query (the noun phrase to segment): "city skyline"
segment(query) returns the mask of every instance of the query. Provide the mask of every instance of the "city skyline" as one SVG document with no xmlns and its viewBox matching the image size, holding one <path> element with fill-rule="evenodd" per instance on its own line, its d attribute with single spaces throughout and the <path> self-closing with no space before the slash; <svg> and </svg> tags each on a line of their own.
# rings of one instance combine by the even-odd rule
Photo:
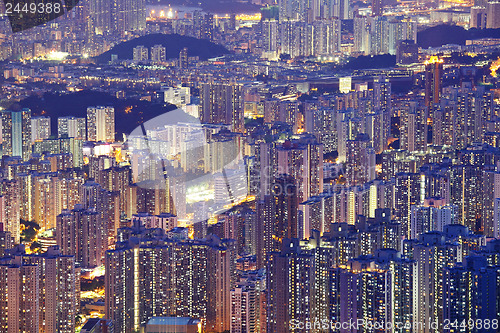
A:
<svg viewBox="0 0 500 333">
<path fill-rule="evenodd" d="M 153 2 L 141 0 L 81 0 L 73 3 L 41 0 L 31 3 L 3 2 L 0 19 L 0 332 L 40 332 L 149 333 L 158 332 L 221 333 L 382 333 L 500 332 L 500 5 L 496 0 L 423 0 L 418 2 L 325 0 L 250 0 L 246 2 Z"/>
</svg>

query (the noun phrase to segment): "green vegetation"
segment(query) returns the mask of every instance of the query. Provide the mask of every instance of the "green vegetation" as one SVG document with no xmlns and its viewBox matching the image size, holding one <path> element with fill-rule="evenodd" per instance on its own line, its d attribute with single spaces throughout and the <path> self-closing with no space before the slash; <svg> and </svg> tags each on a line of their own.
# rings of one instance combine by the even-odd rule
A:
<svg viewBox="0 0 500 333">
<path fill-rule="evenodd" d="M 40 243 L 36 241 L 32 243 L 31 242 L 30 250 L 33 252 L 38 252 L 40 251 L 42 247 Z"/>
<path fill-rule="evenodd" d="M 24 242 L 32 242 L 35 238 L 37 234 L 40 227 L 37 223 L 30 221 L 21 220 L 20 222 L 21 228 L 21 241 Z"/>
<path fill-rule="evenodd" d="M 91 280 L 87 279 L 82 279 L 81 282 L 81 290 L 84 291 L 95 291 L 93 290 L 104 288 L 105 280 L 104 282 L 104 277 L 97 277 Z"/>
</svg>

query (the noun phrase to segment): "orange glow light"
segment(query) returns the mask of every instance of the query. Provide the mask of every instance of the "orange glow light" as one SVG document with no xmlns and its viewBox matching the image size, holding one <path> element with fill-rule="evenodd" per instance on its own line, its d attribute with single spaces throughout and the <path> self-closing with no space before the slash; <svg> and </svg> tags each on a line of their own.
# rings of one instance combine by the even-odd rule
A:
<svg viewBox="0 0 500 333">
<path fill-rule="evenodd" d="M 443 63 L 444 61 L 445 60 L 438 58 L 440 57 L 435 56 L 431 56 L 429 59 L 424 62 L 425 65 L 435 63 Z"/>
<path fill-rule="evenodd" d="M 495 77 L 497 74 L 497 70 L 500 69 L 500 58 L 499 58 L 495 61 L 494 61 L 490 67 L 491 72 L 491 76 Z"/>
</svg>

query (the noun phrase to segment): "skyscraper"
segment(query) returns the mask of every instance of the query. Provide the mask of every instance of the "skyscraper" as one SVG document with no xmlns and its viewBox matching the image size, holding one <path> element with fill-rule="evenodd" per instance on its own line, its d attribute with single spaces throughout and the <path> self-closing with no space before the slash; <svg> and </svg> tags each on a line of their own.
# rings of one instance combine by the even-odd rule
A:
<svg viewBox="0 0 500 333">
<path fill-rule="evenodd" d="M 299 204 L 298 219 L 300 239 L 308 239 L 314 230 L 318 231 L 322 234 L 330 230 L 330 225 L 334 222 L 333 217 L 333 196 L 324 194 L 326 195 L 314 196 Z"/>
<path fill-rule="evenodd" d="M 100 266 L 104 263 L 104 254 L 108 247 L 108 229 L 107 224 L 100 214 L 95 211 L 83 209 L 77 205 L 72 211 L 63 211 L 57 218 L 57 243 L 61 250 L 62 254 L 75 256 L 75 260 L 81 264 L 84 268 L 92 268 Z"/>
<path fill-rule="evenodd" d="M 214 19 L 213 14 L 207 13 L 204 17 L 202 29 L 202 38 L 210 40 L 214 40 Z"/>
<path fill-rule="evenodd" d="M 151 48 L 151 60 L 154 62 L 165 62 L 166 60 L 166 48 L 162 45 L 159 44 L 152 47 Z"/>
<path fill-rule="evenodd" d="M 443 323 L 443 314 L 441 310 L 443 299 L 443 294 L 442 290 L 444 270 L 448 267 L 452 267 L 456 262 L 460 262 L 462 258 L 457 244 L 447 243 L 443 233 L 437 232 L 430 232 L 420 236 L 419 242 L 413 246 L 413 250 L 412 259 L 417 262 L 416 270 L 413 276 L 414 290 L 413 321 L 419 323 L 427 323 L 421 331 L 426 333 L 435 332 L 429 323 L 437 323 L 438 327 Z"/>
<path fill-rule="evenodd" d="M 222 124 L 232 125 L 232 131 L 239 132 L 243 130 L 243 109 L 241 101 L 242 96 L 241 87 L 237 84 L 205 83 L 200 86 L 200 108 L 201 123 Z"/>
<path fill-rule="evenodd" d="M 342 20 L 351 19 L 353 18 L 353 12 L 351 9 L 351 3 L 347 0 L 340 0 L 336 1 L 331 1 L 333 8 L 333 17 L 336 17 Z"/>
<path fill-rule="evenodd" d="M 383 1 L 381 0 L 373 0 L 372 3 L 372 15 L 375 16 L 381 16 L 383 13 Z"/>
<path fill-rule="evenodd" d="M 421 176 L 415 173 L 396 173 L 395 185 L 394 212 L 397 221 L 402 224 L 402 234 L 405 238 L 409 238 L 411 235 L 411 206 L 421 204 L 420 182 Z"/>
<path fill-rule="evenodd" d="M 87 108 L 87 141 L 95 141 L 114 142 L 115 138 L 115 112 L 113 107 L 96 106 L 98 107 L 91 107 Z"/>
<path fill-rule="evenodd" d="M 39 279 L 39 268 L 37 265 L 23 264 L 21 260 L 13 261 L 9 264 L 0 264 L 0 314 L 0 329 L 4 332 L 12 333 L 16 332 L 39 333 L 39 320 L 40 312 L 39 298 L 40 294 Z"/>
<path fill-rule="evenodd" d="M 315 273 L 314 256 L 301 250 L 298 239 L 286 239 L 283 244 L 283 250 L 279 252 L 274 252 L 270 254 L 269 262 L 267 268 L 267 286 L 268 290 L 267 309 L 267 332 L 286 333 L 290 331 L 289 325 L 293 322 L 305 322 L 311 319 L 313 303 L 312 301 L 313 295 L 314 279 Z"/>
<path fill-rule="evenodd" d="M 124 35 L 128 32 L 140 34 L 146 29 L 146 8 L 144 0 L 133 1 L 129 0 L 115 0 L 109 1 L 99 0 L 99 1 L 89 1 L 89 27 L 92 34 L 109 36 L 114 35 L 120 36 Z"/>
<path fill-rule="evenodd" d="M 0 257 L 4 256 L 6 250 L 7 250 L 13 247 L 13 240 L 10 232 L 5 230 L 3 222 L 0 222 Z M 1 196 L 0 201 L 0 205 L 2 205 L 5 198 Z"/>
<path fill-rule="evenodd" d="M 266 20 L 262 21 L 262 27 L 264 38 L 264 50 L 267 52 L 276 52 L 278 47 L 278 21 L 274 20 Z"/>
<path fill-rule="evenodd" d="M 267 332 L 293 332 L 292 325 L 302 322 L 326 319 L 334 321 L 338 318 L 338 304 L 334 290 L 338 291 L 331 269 L 334 265 L 334 261 L 337 256 L 335 243 L 321 238 L 318 231 L 314 231 L 309 240 L 287 239 L 283 240 L 283 248 L 279 251 L 270 253 L 266 271 L 267 279 L 266 283 L 267 291 Z"/>
<path fill-rule="evenodd" d="M 130 241 L 118 243 L 116 248 L 106 252 L 106 317 L 114 320 L 116 332 L 127 332 L 146 324 L 152 316 L 167 316 L 200 318 L 209 330 L 220 331 L 229 330 L 231 297 L 230 290 L 234 287 L 235 279 L 232 275 L 235 270 L 235 254 L 230 242 L 222 241 L 213 236 L 205 241 L 176 240 L 158 237 L 153 244 L 146 240 L 137 242 Z"/>
<path fill-rule="evenodd" d="M 376 126 L 374 126 L 373 143 L 376 154 L 379 153 L 387 148 L 390 135 L 390 131 L 392 111 L 392 86 L 388 78 L 384 76 L 380 76 L 374 79 L 374 110 L 377 115 L 376 120 Z"/>
<path fill-rule="evenodd" d="M 79 118 L 71 116 L 65 117 L 58 117 L 58 137 L 61 138 L 65 136 L 72 138 L 81 139 L 86 139 L 86 122 L 85 118 Z"/>
<path fill-rule="evenodd" d="M 362 53 L 366 55 L 371 53 L 371 43 L 370 36 L 371 38 L 370 29 L 369 18 L 364 16 L 356 16 L 353 21 L 354 23 L 354 42 L 353 51 Z"/>
<path fill-rule="evenodd" d="M 187 69 L 189 65 L 188 58 L 188 49 L 186 48 L 184 48 L 180 51 L 179 56 L 179 67 L 182 69 Z"/>
<path fill-rule="evenodd" d="M 500 28 L 500 2 L 498 1 L 493 1 L 495 0 L 487 2 L 486 6 L 487 14 L 486 13 L 487 21 L 486 28 L 491 29 L 495 29 Z"/>
<path fill-rule="evenodd" d="M 31 123 L 31 110 L 27 109 L 24 109 L 20 111 L 10 111 L 6 110 L 2 111 L 2 141 L 3 155 L 10 156 L 20 156 L 24 161 L 28 160 L 31 154 L 31 144 L 32 140 Z"/>
<path fill-rule="evenodd" d="M 266 322 L 262 316 L 262 312 L 264 312 L 265 300 L 265 276 L 261 270 L 254 274 L 247 274 L 238 281 L 236 287 L 231 292 L 231 332 L 238 333 L 249 332 L 261 332 L 265 330 Z"/>
<path fill-rule="evenodd" d="M 51 121 L 50 117 L 46 117 L 42 116 L 40 117 L 32 117 L 31 120 L 32 142 L 34 142 L 38 140 L 42 140 L 47 139 L 50 137 L 51 133 Z"/>
<path fill-rule="evenodd" d="M 65 256 L 61 254 L 57 247 L 50 247 L 44 254 L 26 254 L 23 246 L 19 245 L 6 257 L 2 258 L 0 285 L 1 295 L 6 298 L 7 304 L 1 303 L 2 311 L 8 307 L 8 332 L 15 332 L 24 331 L 22 327 L 28 332 L 36 332 L 32 329 L 38 327 L 40 331 L 69 333 L 75 331 L 75 319 L 79 302 L 77 293 L 80 275 L 75 267 L 75 258 L 71 256 Z M 3 314 L 0 318 L 0 325 L 4 328 L 4 318 Z"/>
<path fill-rule="evenodd" d="M 425 62 L 425 106 L 430 109 L 432 109 L 434 104 L 438 104 L 440 100 L 441 95 L 442 83 L 443 60 L 434 56 Z"/>
<path fill-rule="evenodd" d="M 369 144 L 369 136 L 363 133 L 357 135 L 356 140 L 347 140 L 346 147 L 346 159 L 345 169 L 348 185 L 354 186 L 361 185 L 374 179 L 375 179 L 375 153 L 373 149 Z"/>
<path fill-rule="evenodd" d="M 20 185 L 18 180 L 2 180 L 0 183 L 0 212 L 0 221 L 3 225 L 4 230 L 8 231 L 16 244 L 20 243 Z"/>
<path fill-rule="evenodd" d="M 470 24 L 471 28 L 482 29 L 486 28 L 487 22 L 487 11 L 485 7 L 477 6 L 473 6 L 475 7 L 471 7 L 471 15 Z"/>
<path fill-rule="evenodd" d="M 443 280 L 443 319 L 452 322 L 464 322 L 480 320 L 488 322 L 497 317 L 495 313 L 499 311 L 498 280 L 500 277 L 500 270 L 498 266 L 489 266 L 485 257 L 475 256 L 470 256 L 465 259 L 464 265 L 460 264 L 455 267 L 448 267 L 444 269 Z"/>
<path fill-rule="evenodd" d="M 148 48 L 143 45 L 139 45 L 133 48 L 133 60 L 137 62 L 146 61 L 149 59 L 149 52 Z"/>
<path fill-rule="evenodd" d="M 332 289 L 336 295 L 334 303 L 339 312 L 338 322 L 347 322 L 351 319 L 356 323 L 356 318 L 381 323 L 396 322 L 405 325 L 412 323 L 412 317 L 413 283 L 412 279 L 416 264 L 415 262 L 401 257 L 401 253 L 393 249 L 383 249 L 370 256 L 363 256 L 350 260 L 345 268 L 333 270 L 334 277 L 337 281 L 336 289 Z M 407 333 L 411 330 L 400 330 Z"/>
<path fill-rule="evenodd" d="M 47 139 L 42 141 L 38 141 L 34 143 L 33 148 L 33 153 L 42 155 L 45 154 L 71 154 L 74 167 L 80 167 L 83 163 L 83 151 L 82 151 L 84 136 L 85 138 L 85 132 L 83 132 L 83 139 L 79 139 L 72 137 L 64 137 L 56 139 Z"/>
<path fill-rule="evenodd" d="M 455 206 L 447 205 L 446 204 L 444 199 L 436 198 L 427 198 L 425 201 L 423 206 L 415 205 L 411 207 L 411 215 L 410 230 L 411 232 L 410 239 L 417 239 L 419 235 L 430 231 L 444 231 L 444 226 L 455 223 L 455 220 L 457 215 Z"/>
<path fill-rule="evenodd" d="M 323 190 L 323 145 L 315 140 L 315 138 L 306 135 L 293 142 L 287 141 L 282 145 L 277 148 L 277 170 L 278 174 L 288 174 L 295 182 L 297 189 L 297 194 L 299 202 L 306 201 L 310 196 L 319 195 Z"/>
</svg>

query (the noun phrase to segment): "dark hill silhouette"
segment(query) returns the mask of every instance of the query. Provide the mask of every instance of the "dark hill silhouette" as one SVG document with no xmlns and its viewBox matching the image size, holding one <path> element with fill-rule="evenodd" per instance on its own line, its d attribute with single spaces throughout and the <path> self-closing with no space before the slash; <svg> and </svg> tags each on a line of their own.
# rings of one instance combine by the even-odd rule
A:
<svg viewBox="0 0 500 333">
<path fill-rule="evenodd" d="M 454 25 L 438 25 L 418 32 L 417 37 L 417 43 L 421 48 L 437 47 L 448 44 L 452 44 L 465 45 L 467 39 L 468 40 L 486 38 L 500 38 L 500 29 L 476 29 L 474 28 L 467 30 L 461 27 Z"/>
<path fill-rule="evenodd" d="M 57 135 L 57 118 L 64 116 L 86 117 L 86 111 L 88 106 L 113 106 L 115 110 L 116 133 L 129 133 L 142 123 L 148 120 L 172 110 L 176 109 L 176 106 L 168 104 L 166 106 L 136 99 L 118 99 L 113 96 L 106 93 L 87 90 L 69 94 L 65 94 L 45 93 L 42 98 L 33 96 L 25 99 L 20 102 L 18 107 L 27 107 L 31 109 L 33 117 L 43 115 L 51 117 L 52 134 Z M 129 112 L 125 112 L 126 109 L 132 107 Z"/>
<path fill-rule="evenodd" d="M 396 63 L 396 56 L 388 54 L 381 54 L 383 55 L 367 56 L 359 56 L 355 58 L 350 58 L 348 63 L 343 66 L 344 69 L 368 69 L 383 68 L 387 68 L 394 67 Z"/>
<path fill-rule="evenodd" d="M 100 63 L 106 63 L 110 61 L 112 54 L 116 54 L 120 60 L 133 59 L 133 48 L 140 45 L 150 48 L 155 45 L 160 44 L 166 47 L 166 55 L 167 59 L 177 58 L 180 52 L 184 47 L 188 47 L 188 56 L 198 56 L 203 60 L 214 57 L 221 56 L 230 52 L 225 47 L 213 43 L 208 40 L 195 38 L 176 34 L 151 34 L 145 36 L 139 37 L 126 42 L 121 43 L 104 53 L 96 57 L 96 61 Z"/>
</svg>

